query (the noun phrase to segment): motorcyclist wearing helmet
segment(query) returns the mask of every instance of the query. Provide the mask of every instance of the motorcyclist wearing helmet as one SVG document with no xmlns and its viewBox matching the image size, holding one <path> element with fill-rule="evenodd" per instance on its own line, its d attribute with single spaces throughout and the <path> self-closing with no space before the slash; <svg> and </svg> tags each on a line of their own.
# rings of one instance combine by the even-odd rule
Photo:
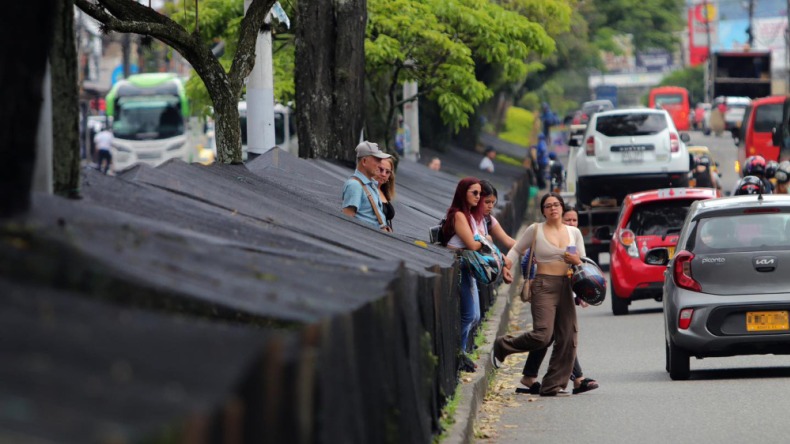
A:
<svg viewBox="0 0 790 444">
<path fill-rule="evenodd" d="M 775 178 L 775 174 L 779 164 L 777 161 L 771 160 L 772 161 L 767 161 L 765 169 L 765 176 L 771 183 L 773 191 L 776 189 L 776 185 L 777 183 Z"/>
<path fill-rule="evenodd" d="M 550 178 L 551 187 L 551 191 L 558 192 L 562 190 L 564 178 L 564 167 L 555 152 L 551 152 L 549 155 L 549 162 L 548 166 Z"/>
<path fill-rule="evenodd" d="M 711 161 L 709 157 L 704 155 L 695 158 L 695 167 L 691 174 L 694 187 L 709 188 L 720 188 L 720 185 L 715 174 L 711 168 Z"/>
<path fill-rule="evenodd" d="M 751 156 L 745 160 L 742 170 L 742 177 L 751 176 L 757 177 L 764 183 L 764 189 L 769 193 L 773 190 L 773 186 L 770 181 L 766 176 L 766 165 L 767 163 L 764 157 L 760 155 L 754 155 L 756 156 Z"/>
<path fill-rule="evenodd" d="M 776 186 L 775 193 L 780 194 L 789 194 L 788 189 L 790 186 L 790 161 L 783 161 L 777 165 L 777 168 L 774 174 L 774 179 L 776 182 Z"/>
<path fill-rule="evenodd" d="M 766 194 L 772 193 L 765 188 L 765 184 L 761 178 L 749 175 L 744 177 L 737 182 L 733 194 L 734 195 Z"/>
</svg>

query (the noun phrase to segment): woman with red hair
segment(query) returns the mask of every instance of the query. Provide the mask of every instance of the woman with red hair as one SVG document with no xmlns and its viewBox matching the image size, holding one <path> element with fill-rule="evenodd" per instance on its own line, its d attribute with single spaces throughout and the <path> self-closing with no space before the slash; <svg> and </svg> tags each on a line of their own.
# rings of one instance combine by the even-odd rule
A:
<svg viewBox="0 0 790 444">
<path fill-rule="evenodd" d="M 443 228 L 444 239 L 449 239 L 446 245 L 450 249 L 461 250 L 466 249 L 478 251 L 484 246 L 480 241 L 475 240 L 475 236 L 485 237 L 485 227 L 483 205 L 479 205 L 482 191 L 479 179 L 472 177 L 467 177 L 458 182 L 451 206 L 447 210 L 445 222 Z M 480 321 L 480 309 L 479 296 L 476 281 L 469 270 L 462 266 L 460 271 L 461 339 L 461 368 L 466 371 L 475 372 L 475 366 L 466 355 L 470 333 L 476 323 Z"/>
</svg>

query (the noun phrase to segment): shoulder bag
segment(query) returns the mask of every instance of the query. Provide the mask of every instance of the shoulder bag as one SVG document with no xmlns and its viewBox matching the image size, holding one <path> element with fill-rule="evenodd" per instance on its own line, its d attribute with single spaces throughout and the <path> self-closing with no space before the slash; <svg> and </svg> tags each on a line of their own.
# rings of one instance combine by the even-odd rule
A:
<svg viewBox="0 0 790 444">
<path fill-rule="evenodd" d="M 352 178 L 358 181 L 361 185 L 367 196 L 371 206 L 376 216 L 379 223 L 380 229 L 384 231 L 390 232 L 393 230 L 384 222 L 379 210 L 378 205 L 376 205 L 375 201 L 369 189 L 365 185 L 359 177 L 353 176 Z"/>
<path fill-rule="evenodd" d="M 533 241 L 530 250 L 529 257 L 526 270 L 527 270 L 526 276 L 525 276 L 521 283 L 521 287 L 519 292 L 520 298 L 523 302 L 531 302 L 531 286 L 533 279 L 531 279 L 531 272 L 533 265 L 535 249 L 535 244 L 537 237 L 537 231 L 538 227 L 536 223 Z"/>
</svg>

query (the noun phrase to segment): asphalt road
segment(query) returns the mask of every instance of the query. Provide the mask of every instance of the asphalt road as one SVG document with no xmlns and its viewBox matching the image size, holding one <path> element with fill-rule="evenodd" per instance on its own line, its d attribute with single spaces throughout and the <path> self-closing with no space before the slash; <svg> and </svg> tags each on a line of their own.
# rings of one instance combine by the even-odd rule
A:
<svg viewBox="0 0 790 444">
<path fill-rule="evenodd" d="M 491 384 L 491 390 L 476 422 L 477 442 L 506 443 L 699 443 L 790 442 L 790 423 L 787 419 L 790 406 L 790 356 L 755 356 L 691 360 L 691 379 L 687 381 L 672 381 L 665 370 L 665 347 L 661 304 L 655 301 L 637 301 L 631 305 L 629 316 L 612 316 L 609 295 L 603 305 L 579 310 L 580 330 L 578 355 L 586 376 L 597 379 L 602 387 L 589 393 L 553 398 L 513 394 L 524 360 L 523 356 L 510 356 Z M 737 177 L 732 167 L 737 153 L 730 137 L 706 137 L 699 133 L 692 133 L 692 144 L 708 145 L 721 166 L 725 189 L 731 189 Z M 523 329 L 529 320 L 529 306 L 523 305 L 514 327 Z M 608 262 L 608 255 L 603 254 L 600 262 Z M 548 363 L 548 357 L 541 370 L 542 376 Z"/>
</svg>

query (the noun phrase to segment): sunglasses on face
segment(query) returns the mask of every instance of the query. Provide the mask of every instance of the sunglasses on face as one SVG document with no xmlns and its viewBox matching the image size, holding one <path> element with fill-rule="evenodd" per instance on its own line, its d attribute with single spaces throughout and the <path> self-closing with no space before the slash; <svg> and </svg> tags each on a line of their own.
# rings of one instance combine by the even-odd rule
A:
<svg viewBox="0 0 790 444">
<path fill-rule="evenodd" d="M 478 196 L 480 195 L 480 191 L 474 190 L 476 191 L 470 191 L 470 193 L 474 196 Z"/>
<path fill-rule="evenodd" d="M 561 203 L 557 202 L 555 202 L 553 203 L 546 204 L 542 207 L 545 209 L 549 209 L 559 207 L 561 207 Z"/>
</svg>

